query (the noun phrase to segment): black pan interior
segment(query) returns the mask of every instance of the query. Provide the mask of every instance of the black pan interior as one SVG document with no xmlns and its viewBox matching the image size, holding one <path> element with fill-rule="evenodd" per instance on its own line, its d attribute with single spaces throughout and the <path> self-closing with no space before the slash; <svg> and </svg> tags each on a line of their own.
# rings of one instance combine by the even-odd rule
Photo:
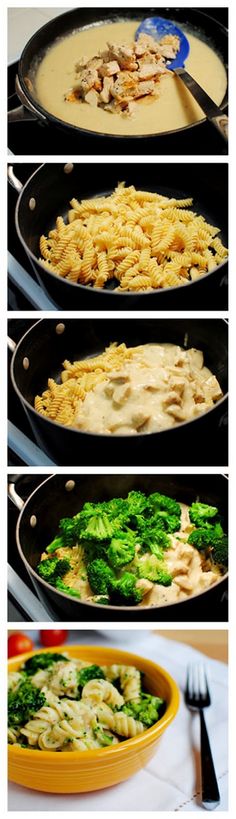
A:
<svg viewBox="0 0 236 819">
<path fill-rule="evenodd" d="M 21 341 L 15 354 L 13 372 L 17 387 L 25 399 L 33 406 L 35 394 L 42 392 L 46 387 L 49 376 L 59 381 L 64 359 L 74 360 L 99 354 L 111 342 L 125 343 L 129 346 L 135 346 L 139 344 L 167 342 L 182 346 L 198 348 L 203 351 L 205 363 L 217 377 L 225 394 L 227 390 L 227 369 L 228 329 L 226 321 L 215 319 L 132 319 L 114 319 L 56 319 L 43 320 L 35 324 Z M 23 361 L 26 356 L 29 360 L 29 368 L 24 370 Z M 62 322 L 64 326 L 64 332 L 58 334 L 57 329 Z"/>
<path fill-rule="evenodd" d="M 202 214 L 208 222 L 221 228 L 221 239 L 227 247 L 228 205 L 228 167 L 224 164 L 178 164 L 129 164 L 122 163 L 116 165 L 93 163 L 67 165 L 55 164 L 45 164 L 31 177 L 25 187 L 18 203 L 17 214 L 20 233 L 29 250 L 38 258 L 40 254 L 39 239 L 41 234 L 47 235 L 48 231 L 55 226 L 56 217 L 60 215 L 66 218 L 72 197 L 81 199 L 110 194 L 119 182 L 125 180 L 127 186 L 133 185 L 137 188 L 157 192 L 169 197 L 184 198 L 193 197 L 192 209 L 198 214 Z M 37 204 L 33 210 L 28 206 L 32 197 Z M 117 286 L 117 282 L 113 280 L 108 286 Z"/>
<path fill-rule="evenodd" d="M 86 27 L 119 20 L 139 20 L 156 14 L 156 8 L 150 7 L 148 8 L 130 9 L 111 8 L 113 9 L 97 8 L 85 9 L 81 8 L 70 11 L 55 18 L 36 32 L 27 44 L 22 54 L 19 66 L 19 75 L 25 91 L 33 101 L 34 96 L 29 93 L 25 80 L 29 75 L 33 79 L 35 71 L 45 52 L 57 39 L 65 36 L 76 30 L 80 30 Z M 225 29 L 220 25 L 208 14 L 211 10 L 206 8 L 203 14 L 199 9 L 184 8 L 158 8 L 158 15 L 172 20 L 195 33 L 199 37 L 205 40 L 216 50 L 226 66 L 228 61 L 227 46 L 227 39 Z M 39 110 L 43 110 L 37 102 Z"/>
<path fill-rule="evenodd" d="M 42 552 L 58 531 L 58 524 L 61 517 L 72 516 L 78 512 L 86 501 L 96 502 L 110 499 L 114 497 L 125 497 L 131 489 L 138 489 L 147 493 L 158 491 L 165 493 L 178 500 L 190 504 L 197 499 L 217 506 L 222 514 L 225 529 L 227 532 L 228 508 L 228 481 L 224 476 L 218 475 L 135 475 L 86 475 L 80 476 L 76 475 L 56 475 L 40 486 L 27 503 L 21 519 L 19 533 L 20 541 L 23 553 L 32 568 L 36 567 Z M 75 487 L 71 492 L 65 489 L 66 482 L 71 479 L 75 481 Z M 37 515 L 37 524 L 33 529 L 30 524 L 31 515 Z"/>
</svg>

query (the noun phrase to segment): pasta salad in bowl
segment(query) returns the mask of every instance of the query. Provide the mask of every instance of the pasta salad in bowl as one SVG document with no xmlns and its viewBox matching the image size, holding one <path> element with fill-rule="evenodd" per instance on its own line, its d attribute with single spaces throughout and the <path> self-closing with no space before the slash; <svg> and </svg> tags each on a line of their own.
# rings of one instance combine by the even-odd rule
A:
<svg viewBox="0 0 236 819">
<path fill-rule="evenodd" d="M 99 789 L 121 782 L 145 766 L 155 752 L 157 743 L 161 735 L 177 713 L 179 696 L 177 685 L 167 672 L 150 660 L 118 649 L 87 646 L 70 646 L 50 650 L 34 651 L 9 660 L 8 702 L 9 779 L 18 784 L 35 789 L 49 792 L 76 793 Z"/>
</svg>

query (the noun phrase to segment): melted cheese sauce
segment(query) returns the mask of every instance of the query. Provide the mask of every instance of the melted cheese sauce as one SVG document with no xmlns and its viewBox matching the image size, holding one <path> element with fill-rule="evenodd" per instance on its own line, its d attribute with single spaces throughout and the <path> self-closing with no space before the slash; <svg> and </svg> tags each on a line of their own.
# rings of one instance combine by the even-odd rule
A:
<svg viewBox="0 0 236 819">
<path fill-rule="evenodd" d="M 155 432 L 172 427 L 182 421 L 190 420 L 213 406 L 215 400 L 221 397 L 222 391 L 216 378 L 207 367 L 203 366 L 203 355 L 201 351 L 193 349 L 183 350 L 178 346 L 170 344 L 147 344 L 133 348 L 132 358 L 124 364 L 123 368 L 107 374 L 107 379 L 96 385 L 86 396 L 82 404 L 78 401 L 78 411 L 74 426 L 78 428 L 101 434 L 130 435 Z"/>
<path fill-rule="evenodd" d="M 97 26 L 69 35 L 50 48 L 39 66 L 35 80 L 35 89 L 38 100 L 45 109 L 58 118 L 73 125 L 101 133 L 131 136 L 153 134 L 180 129 L 204 118 L 204 114 L 180 79 L 171 74 L 162 78 L 160 84 L 160 98 L 155 100 L 150 96 L 138 102 L 134 116 L 129 118 L 116 113 L 112 114 L 99 108 L 94 108 L 83 102 L 68 103 L 64 100 L 64 96 L 73 85 L 75 80 L 75 64 L 81 56 L 93 57 L 100 49 L 105 49 L 108 40 L 119 42 L 128 42 L 133 39 L 139 23 L 140 22 L 120 22 Z M 190 52 L 185 66 L 217 105 L 222 102 L 227 86 L 227 76 L 223 63 L 216 53 L 204 42 L 189 33 Z"/>
</svg>

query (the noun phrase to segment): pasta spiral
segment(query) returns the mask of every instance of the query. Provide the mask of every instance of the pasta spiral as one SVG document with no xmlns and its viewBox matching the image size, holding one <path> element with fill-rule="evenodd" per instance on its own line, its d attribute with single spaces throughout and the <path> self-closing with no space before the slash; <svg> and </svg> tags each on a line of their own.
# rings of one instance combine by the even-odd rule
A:
<svg viewBox="0 0 236 819">
<path fill-rule="evenodd" d="M 102 289 L 112 277 L 116 282 L 118 291 L 142 291 L 150 288 L 154 290 L 166 287 L 178 286 L 191 280 L 190 269 L 195 266 L 195 278 L 216 267 L 229 254 L 218 236 L 219 229 L 207 223 L 202 215 L 197 215 L 193 210 L 187 210 L 192 204 L 192 198 L 181 199 L 169 198 L 160 194 L 136 190 L 134 186 L 125 187 L 121 182 L 110 196 L 79 201 L 75 198 L 71 199 L 67 223 L 59 216 L 56 221 L 56 227 L 47 234 L 40 237 L 39 247 L 41 255 L 40 260 L 46 268 L 69 281 Z M 176 259 L 179 263 L 175 268 L 175 277 L 169 277 L 169 262 Z M 147 263 L 158 261 L 160 276 L 154 274 Z M 127 271 L 135 269 L 135 276 L 127 276 Z M 211 253 L 210 259 L 206 252 L 210 249 Z M 147 280 L 138 273 L 147 275 Z"/>
</svg>

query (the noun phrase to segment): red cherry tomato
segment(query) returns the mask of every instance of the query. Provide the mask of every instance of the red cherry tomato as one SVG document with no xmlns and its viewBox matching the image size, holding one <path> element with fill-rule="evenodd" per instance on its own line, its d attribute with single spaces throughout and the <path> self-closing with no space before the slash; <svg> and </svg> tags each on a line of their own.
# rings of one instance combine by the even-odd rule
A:
<svg viewBox="0 0 236 819">
<path fill-rule="evenodd" d="M 50 630 L 40 630 L 40 640 L 41 644 L 45 647 L 50 647 L 54 646 L 61 645 L 66 641 L 68 634 L 68 630 L 54 630 L 48 629 Z"/>
<path fill-rule="evenodd" d="M 8 658 L 21 654 L 32 651 L 34 647 L 33 641 L 24 634 L 19 632 L 10 635 L 8 639 Z"/>
</svg>

